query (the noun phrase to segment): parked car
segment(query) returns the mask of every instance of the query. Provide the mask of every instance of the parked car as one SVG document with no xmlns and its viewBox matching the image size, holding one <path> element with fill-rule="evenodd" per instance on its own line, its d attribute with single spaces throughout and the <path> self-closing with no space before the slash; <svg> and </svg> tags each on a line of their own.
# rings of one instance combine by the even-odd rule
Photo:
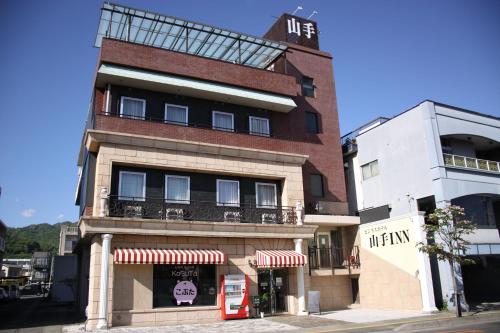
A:
<svg viewBox="0 0 500 333">
<path fill-rule="evenodd" d="M 41 285 L 39 284 L 27 284 L 22 288 L 21 293 L 23 295 L 37 295 L 37 296 L 41 295 L 43 291 Z"/>
<path fill-rule="evenodd" d="M 4 288 L 5 287 L 0 287 L 0 301 L 7 301 L 8 299 L 8 294 Z"/>
</svg>

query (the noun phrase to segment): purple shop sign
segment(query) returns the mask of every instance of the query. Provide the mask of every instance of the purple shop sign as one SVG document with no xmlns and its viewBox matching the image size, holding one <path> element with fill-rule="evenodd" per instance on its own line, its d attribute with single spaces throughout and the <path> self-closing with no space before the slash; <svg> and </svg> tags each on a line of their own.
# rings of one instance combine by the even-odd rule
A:
<svg viewBox="0 0 500 333">
<path fill-rule="evenodd" d="M 197 294 L 197 289 L 195 285 L 190 281 L 178 281 L 177 285 L 174 288 L 174 289 L 173 293 L 178 305 L 182 303 L 188 303 L 192 305 L 194 299 L 196 298 Z"/>
</svg>

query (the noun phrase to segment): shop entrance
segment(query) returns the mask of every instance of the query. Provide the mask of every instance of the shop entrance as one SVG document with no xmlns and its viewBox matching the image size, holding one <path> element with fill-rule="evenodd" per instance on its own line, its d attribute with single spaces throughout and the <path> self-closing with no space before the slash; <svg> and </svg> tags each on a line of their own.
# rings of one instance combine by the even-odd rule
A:
<svg viewBox="0 0 500 333">
<path fill-rule="evenodd" d="M 286 297 L 288 294 L 288 273 L 287 269 L 268 269 L 264 270 L 258 270 L 258 289 L 260 301 L 260 312 L 263 312 L 267 314 L 271 314 L 287 312 L 287 301 Z"/>
</svg>

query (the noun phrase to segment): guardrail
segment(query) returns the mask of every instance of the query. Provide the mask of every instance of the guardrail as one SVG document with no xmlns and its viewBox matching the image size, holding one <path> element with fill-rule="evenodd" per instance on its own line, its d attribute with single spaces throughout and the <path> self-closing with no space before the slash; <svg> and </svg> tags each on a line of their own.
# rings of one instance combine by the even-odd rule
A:
<svg viewBox="0 0 500 333">
<path fill-rule="evenodd" d="M 484 171 L 488 171 L 498 173 L 500 173 L 500 162 L 494 161 L 463 156 L 450 154 L 443 154 L 445 166 L 450 166 L 463 168 Z"/>
<path fill-rule="evenodd" d="M 314 269 L 321 269 L 328 268 L 326 269 L 343 268 L 360 268 L 359 249 L 358 245 L 351 248 L 331 247 L 319 247 L 313 246 L 308 249 L 310 271 Z"/>
</svg>

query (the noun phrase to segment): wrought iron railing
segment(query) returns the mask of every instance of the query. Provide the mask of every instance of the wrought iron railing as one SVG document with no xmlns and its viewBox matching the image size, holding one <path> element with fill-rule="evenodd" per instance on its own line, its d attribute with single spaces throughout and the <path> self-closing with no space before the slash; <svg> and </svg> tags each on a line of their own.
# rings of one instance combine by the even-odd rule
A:
<svg viewBox="0 0 500 333">
<path fill-rule="evenodd" d="M 470 169 L 500 173 L 500 162 L 475 158 L 457 155 L 449 154 L 443 154 L 445 166 L 451 166 Z"/>
<path fill-rule="evenodd" d="M 309 266 L 310 271 L 316 269 L 352 268 L 359 268 L 360 264 L 359 255 L 359 247 L 355 246 L 349 249 L 340 247 L 318 247 L 314 246 L 308 248 Z"/>
<path fill-rule="evenodd" d="M 193 200 L 175 202 L 167 201 L 162 198 L 138 198 L 110 195 L 108 205 L 108 216 L 113 217 L 171 220 L 178 221 L 205 221 L 218 222 L 241 223 L 284 224 L 297 224 L 297 215 L 294 207 L 276 206 L 260 206 L 245 204 L 236 205 L 204 201 L 191 201 Z"/>
</svg>

